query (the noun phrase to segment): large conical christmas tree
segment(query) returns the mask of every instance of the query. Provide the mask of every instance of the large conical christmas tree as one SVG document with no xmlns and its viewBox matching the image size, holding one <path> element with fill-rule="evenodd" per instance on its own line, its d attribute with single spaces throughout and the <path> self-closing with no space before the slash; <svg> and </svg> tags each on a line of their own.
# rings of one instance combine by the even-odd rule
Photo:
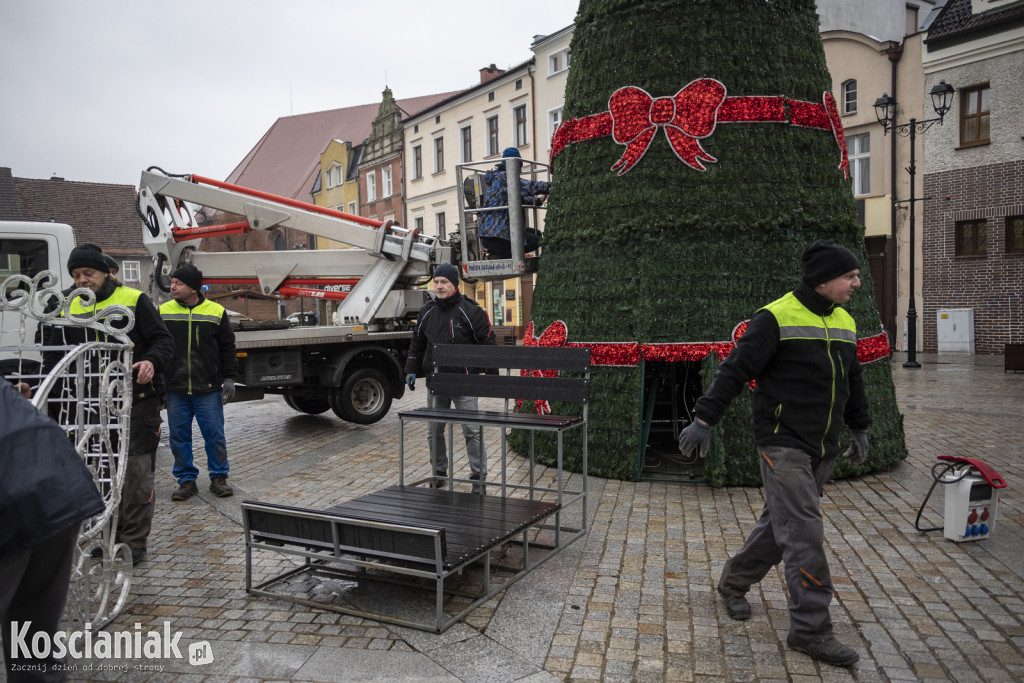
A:
<svg viewBox="0 0 1024 683">
<path fill-rule="evenodd" d="M 532 312 L 533 334 L 545 344 L 587 343 L 595 350 L 590 415 L 590 473 L 629 480 L 637 476 L 644 431 L 644 365 L 653 359 L 684 362 L 699 358 L 699 387 L 709 385 L 722 349 L 702 342 L 730 342 L 737 325 L 798 284 L 802 249 L 813 239 L 832 238 L 851 249 L 862 262 L 862 287 L 846 307 L 856 320 L 865 360 L 887 348 L 873 297 L 867 257 L 845 166 L 846 148 L 834 102 L 813 0 L 581 0 L 571 47 L 572 63 L 566 90 L 563 125 L 553 140 L 554 179 Z M 703 476 L 713 484 L 754 484 L 760 481 L 749 421 L 749 392 L 737 399 L 718 429 Z M 871 460 L 858 471 L 885 469 L 906 456 L 902 423 L 895 401 L 889 361 L 884 359 L 863 366 L 873 416 Z M 836 475 L 850 475 L 849 465 L 838 464 Z"/>
</svg>

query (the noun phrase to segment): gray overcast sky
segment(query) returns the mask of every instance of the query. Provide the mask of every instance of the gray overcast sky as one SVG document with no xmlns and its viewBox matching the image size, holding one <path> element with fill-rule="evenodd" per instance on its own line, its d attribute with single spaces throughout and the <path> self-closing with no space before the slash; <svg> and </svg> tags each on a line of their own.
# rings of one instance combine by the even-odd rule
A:
<svg viewBox="0 0 1024 683">
<path fill-rule="evenodd" d="M 533 36 L 550 34 L 573 23 L 578 0 L 515 0 L 511 2 L 448 0 L 390 0 L 385 3 L 345 0 L 0 0 L 0 166 L 9 166 L 16 177 L 47 178 L 55 174 L 69 180 L 137 185 L 141 170 L 155 164 L 170 172 L 225 178 L 278 117 L 377 102 L 386 84 L 399 99 L 466 88 L 478 82 L 478 69 L 491 63 L 504 68 L 529 59 Z"/>
</svg>

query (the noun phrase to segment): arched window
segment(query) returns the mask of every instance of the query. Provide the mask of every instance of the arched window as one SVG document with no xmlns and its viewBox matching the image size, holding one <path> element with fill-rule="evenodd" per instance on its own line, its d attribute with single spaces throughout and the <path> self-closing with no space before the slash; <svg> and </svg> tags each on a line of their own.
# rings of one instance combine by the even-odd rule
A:
<svg viewBox="0 0 1024 683">
<path fill-rule="evenodd" d="M 281 251 L 287 250 L 286 241 L 282 232 L 278 232 L 274 238 L 273 246 L 274 250 Z"/>
<path fill-rule="evenodd" d="M 857 112 L 857 80 L 851 79 L 842 83 L 842 110 L 843 114 L 853 114 Z"/>
</svg>

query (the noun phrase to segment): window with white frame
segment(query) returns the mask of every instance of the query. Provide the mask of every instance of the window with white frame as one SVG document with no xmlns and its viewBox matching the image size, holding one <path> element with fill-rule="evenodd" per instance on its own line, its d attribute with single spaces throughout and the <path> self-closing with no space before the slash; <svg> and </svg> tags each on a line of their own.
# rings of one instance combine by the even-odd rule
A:
<svg viewBox="0 0 1024 683">
<path fill-rule="evenodd" d="M 471 126 L 466 126 L 460 129 L 460 136 L 461 146 L 460 144 L 461 157 L 460 161 L 463 163 L 467 163 L 473 161 L 472 152 L 472 131 Z"/>
<path fill-rule="evenodd" d="M 390 197 L 392 194 L 392 167 L 384 167 L 382 170 L 382 197 Z"/>
<path fill-rule="evenodd" d="M 513 118 L 515 125 L 515 133 L 514 146 L 521 147 L 528 144 L 527 133 L 527 108 L 525 104 L 521 104 L 513 109 Z"/>
<path fill-rule="evenodd" d="M 141 270 L 139 261 L 122 261 L 120 272 L 124 282 L 141 282 Z"/>
<path fill-rule="evenodd" d="M 356 201 L 350 201 L 348 204 L 348 208 L 347 213 L 354 215 L 358 215 L 358 207 Z"/>
<path fill-rule="evenodd" d="M 343 167 L 339 166 L 335 168 L 336 178 L 336 185 L 341 186 L 344 182 L 344 176 Z"/>
<path fill-rule="evenodd" d="M 377 197 L 376 174 L 375 170 L 371 170 L 366 177 L 367 201 L 370 202 L 375 201 Z"/>
<path fill-rule="evenodd" d="M 863 134 L 848 137 L 848 145 L 849 161 L 853 190 L 855 197 L 870 194 L 870 134 Z"/>
<path fill-rule="evenodd" d="M 498 116 L 494 115 L 486 119 L 487 133 L 487 156 L 496 156 L 499 152 L 499 137 Z"/>
<path fill-rule="evenodd" d="M 435 228 L 437 237 L 442 238 L 446 235 L 446 219 L 444 211 L 435 212 Z"/>
<path fill-rule="evenodd" d="M 424 216 L 417 216 L 413 218 L 413 222 L 414 230 L 420 234 L 422 234 L 424 226 Z"/>
<path fill-rule="evenodd" d="M 569 68 L 570 57 L 569 56 L 569 47 L 562 50 L 551 54 L 548 61 L 549 67 L 549 76 L 554 75 Z"/>
<path fill-rule="evenodd" d="M 325 172 L 325 184 L 327 189 L 332 189 L 334 185 L 334 178 L 333 169 L 330 169 Z"/>
<path fill-rule="evenodd" d="M 549 143 L 554 133 L 562 121 L 562 115 L 563 109 L 560 107 L 549 111 L 548 116 L 549 130 L 548 135 Z"/>
<path fill-rule="evenodd" d="M 412 147 L 412 167 L 413 174 L 412 179 L 415 180 L 421 179 L 423 176 L 422 149 L 421 145 L 416 145 Z"/>
<path fill-rule="evenodd" d="M 856 80 L 852 79 L 842 83 L 843 114 L 855 114 L 858 110 L 857 92 L 858 88 Z"/>
<path fill-rule="evenodd" d="M 434 173 L 440 173 L 445 170 L 444 163 L 444 140 L 443 136 L 435 137 L 433 142 L 434 148 Z"/>
</svg>

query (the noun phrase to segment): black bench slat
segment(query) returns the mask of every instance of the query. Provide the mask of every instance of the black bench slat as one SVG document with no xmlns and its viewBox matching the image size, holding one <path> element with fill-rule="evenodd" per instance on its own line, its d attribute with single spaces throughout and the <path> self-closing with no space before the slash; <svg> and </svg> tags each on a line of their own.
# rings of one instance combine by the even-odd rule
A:
<svg viewBox="0 0 1024 683">
<path fill-rule="evenodd" d="M 435 365 L 446 366 L 485 368 L 539 369 L 551 369 L 571 371 L 584 371 L 590 366 L 590 350 L 586 348 L 556 347 L 506 347 L 494 345 L 465 345 L 439 344 L 432 347 L 431 356 Z"/>
<path fill-rule="evenodd" d="M 563 429 L 581 423 L 583 418 L 579 416 L 545 415 L 530 413 L 506 413 L 494 411 L 469 411 L 447 408 L 417 408 L 412 410 L 399 412 L 399 417 L 410 417 L 416 419 L 431 418 L 448 422 L 474 424 L 478 423 L 505 426 L 544 429 Z"/>
<path fill-rule="evenodd" d="M 446 541 L 451 545 L 452 537 L 457 536 L 465 542 L 469 539 L 475 539 L 471 542 L 477 546 L 485 544 L 507 532 L 501 525 L 473 525 L 471 520 L 464 516 L 460 518 L 457 513 L 451 512 L 446 515 L 439 515 L 435 512 L 430 518 L 445 527 L 446 535 Z M 382 504 L 363 503 L 345 507 L 343 514 L 354 517 L 363 517 L 368 520 L 402 523 L 408 516 L 398 512 L 391 512 Z M 328 508 L 331 512 L 342 513 L 338 508 Z M 428 515 L 428 510 L 423 512 Z"/>
<path fill-rule="evenodd" d="M 483 397 L 534 400 L 536 399 L 586 403 L 589 389 L 588 380 L 564 377 L 527 377 L 512 375 L 487 375 L 437 372 L 427 376 L 427 386 L 433 393 L 445 396 L 474 396 Z"/>
<path fill-rule="evenodd" d="M 481 552 L 495 546 L 556 511 L 560 507 L 555 503 L 514 498 L 491 497 L 461 492 L 450 492 L 406 486 L 395 486 L 327 508 L 326 512 L 343 515 L 347 517 L 404 524 L 410 519 L 445 528 L 447 551 L 443 560 L 446 567 L 452 567 Z"/>
<path fill-rule="evenodd" d="M 484 496 L 460 491 L 438 490 L 420 487 L 396 485 L 376 492 L 372 496 L 364 496 L 354 500 L 380 500 L 395 506 L 402 506 L 414 509 L 421 505 L 434 505 L 450 508 L 456 505 L 461 509 L 467 508 L 504 514 L 506 510 L 516 511 L 512 514 L 523 515 L 541 512 L 545 506 L 552 503 L 522 498 L 505 498 L 494 496 Z"/>
<path fill-rule="evenodd" d="M 431 504 L 420 501 L 407 501 L 397 504 L 390 498 L 356 499 L 327 509 L 331 513 L 354 517 L 400 523 L 410 519 L 429 520 L 432 525 L 445 528 L 449 541 L 454 533 L 500 536 L 514 530 L 516 524 L 521 524 L 545 515 L 557 508 L 557 504 L 538 501 L 523 501 L 531 505 L 511 505 L 499 507 L 495 504 L 487 504 L 488 499 L 499 503 L 502 499 L 494 496 L 488 497 L 471 494 L 455 494 L 463 496 L 475 496 L 481 503 L 457 503 L 453 500 Z"/>
<path fill-rule="evenodd" d="M 399 529 L 373 528 L 347 523 L 343 520 L 332 520 L 302 516 L 311 512 L 318 515 L 345 516 L 334 513 L 314 511 L 286 506 L 244 501 L 262 507 L 258 508 L 243 508 L 249 530 L 255 537 L 287 543 L 327 549 L 334 549 L 332 526 L 337 526 L 340 547 L 357 549 L 387 557 L 422 562 L 433 563 L 436 554 L 433 536 Z M 394 521 L 405 526 L 436 532 L 440 535 L 442 553 L 446 553 L 445 528 L 425 524 L 422 519 Z"/>
</svg>

